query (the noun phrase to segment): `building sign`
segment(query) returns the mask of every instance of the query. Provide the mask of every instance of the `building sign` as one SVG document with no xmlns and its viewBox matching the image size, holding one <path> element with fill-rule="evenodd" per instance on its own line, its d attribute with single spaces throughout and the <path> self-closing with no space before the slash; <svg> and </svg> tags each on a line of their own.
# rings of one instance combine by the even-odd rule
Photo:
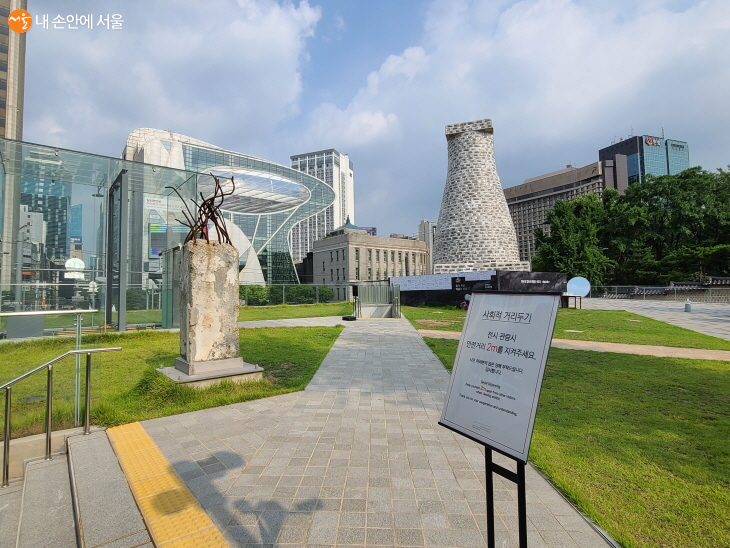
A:
<svg viewBox="0 0 730 548">
<path fill-rule="evenodd" d="M 465 276 L 451 277 L 452 285 L 451 290 L 462 293 L 469 293 L 475 290 L 493 290 L 495 285 L 495 278 L 493 277 L 489 280 L 468 280 Z"/>
<path fill-rule="evenodd" d="M 465 277 L 452 277 L 452 290 L 459 292 L 465 292 L 469 291 L 471 284 L 467 284 Z"/>
<path fill-rule="evenodd" d="M 656 146 L 658 147 L 662 145 L 661 140 L 661 139 L 656 137 L 646 136 L 644 140 L 645 144 L 648 146 Z"/>
<path fill-rule="evenodd" d="M 536 292 L 566 292 L 567 278 L 566 273 L 544 272 L 506 271 L 497 271 L 497 287 L 499 291 Z"/>
<path fill-rule="evenodd" d="M 457 353 L 444 406 L 439 424 L 523 462 L 527 461 L 536 411 L 560 296 L 555 294 L 477 293 L 472 297 Z"/>
</svg>

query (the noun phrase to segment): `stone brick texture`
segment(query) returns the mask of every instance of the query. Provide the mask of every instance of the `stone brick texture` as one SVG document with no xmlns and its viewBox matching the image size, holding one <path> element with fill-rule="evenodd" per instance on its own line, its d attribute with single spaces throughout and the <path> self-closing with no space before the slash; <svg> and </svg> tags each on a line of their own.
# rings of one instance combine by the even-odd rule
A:
<svg viewBox="0 0 730 548">
<path fill-rule="evenodd" d="M 239 334 L 237 322 L 239 301 L 238 292 L 238 251 L 231 245 L 198 240 L 186 244 L 183 248 L 181 264 L 180 296 L 181 300 L 180 351 L 182 357 L 189 362 L 199 362 L 239 357 Z"/>
<path fill-rule="evenodd" d="M 434 273 L 497 269 L 529 270 L 529 263 L 520 261 L 516 234 L 497 171 L 494 150 L 492 120 L 486 119 L 445 126 L 448 149 L 448 172 L 434 242 Z"/>
</svg>

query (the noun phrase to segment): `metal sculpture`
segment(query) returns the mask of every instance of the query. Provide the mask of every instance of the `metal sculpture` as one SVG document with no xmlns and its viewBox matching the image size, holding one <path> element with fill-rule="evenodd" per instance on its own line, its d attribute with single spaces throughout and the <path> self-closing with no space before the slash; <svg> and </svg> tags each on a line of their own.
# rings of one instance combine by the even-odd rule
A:
<svg viewBox="0 0 730 548">
<path fill-rule="evenodd" d="M 225 197 L 233 194 L 235 189 L 234 176 L 230 178 L 231 190 L 225 193 L 218 177 L 211 175 L 215 183 L 214 194 L 206 199 L 201 191 L 199 204 L 196 200 L 191 200 L 195 205 L 198 214 L 193 213 L 182 196 L 176 188 L 167 186 L 181 198 L 186 211 L 182 212 L 186 220 L 175 219 L 190 229 L 184 243 L 186 244 L 191 241 L 195 242 L 199 239 L 203 239 L 210 243 L 209 227 L 211 223 L 215 227 L 218 243 L 233 245 L 226 228 L 224 219 L 220 210 Z"/>
</svg>

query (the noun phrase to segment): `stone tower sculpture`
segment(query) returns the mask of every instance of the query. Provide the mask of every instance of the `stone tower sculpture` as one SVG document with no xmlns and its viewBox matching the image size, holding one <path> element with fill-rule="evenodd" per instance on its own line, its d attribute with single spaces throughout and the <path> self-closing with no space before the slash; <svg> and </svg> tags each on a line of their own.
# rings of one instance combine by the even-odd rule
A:
<svg viewBox="0 0 730 548">
<path fill-rule="evenodd" d="M 520 262 L 516 234 L 496 168 L 493 141 L 493 128 L 491 118 L 445 126 L 448 146 L 448 172 L 434 240 L 434 273 L 476 271 L 502 269 L 507 270 L 529 270 L 529 262 Z"/>
</svg>

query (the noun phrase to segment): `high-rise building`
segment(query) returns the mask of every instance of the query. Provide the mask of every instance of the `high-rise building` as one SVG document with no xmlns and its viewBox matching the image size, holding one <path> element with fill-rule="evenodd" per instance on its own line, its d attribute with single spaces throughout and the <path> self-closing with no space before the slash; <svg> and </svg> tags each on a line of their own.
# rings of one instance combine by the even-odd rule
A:
<svg viewBox="0 0 730 548">
<path fill-rule="evenodd" d="M 27 9 L 27 0 L 0 0 L 0 136 L 9 139 L 22 140 L 23 130 L 24 82 L 25 71 L 26 34 L 12 31 L 8 25 L 8 15 L 17 9 Z M 17 248 L 13 243 L 18 237 L 20 204 L 20 177 L 16 175 L 0 176 L 0 201 L 3 205 L 0 209 L 0 235 L 2 239 L 0 259 L 0 282 L 3 286 L 12 282 L 13 271 L 12 264 L 22 259 L 15 257 Z"/>
<path fill-rule="evenodd" d="M 690 167 L 688 146 L 687 142 L 646 135 L 632 136 L 599 150 L 599 161 L 610 160 L 619 160 L 620 155 L 626 158 L 628 185 L 642 181 L 647 174 L 659 176 L 678 174 Z"/>
<path fill-rule="evenodd" d="M 613 188 L 623 195 L 628 185 L 641 181 L 647 174 L 658 175 L 676 174 L 690 167 L 688 146 L 686 142 L 644 135 L 629 137 L 599 151 L 599 161 L 579 168 L 569 165 L 564 169 L 528 179 L 522 184 L 503 190 L 516 229 L 520 256 L 521 260 L 530 260 L 537 253 L 534 231 L 540 227 L 548 234 L 550 229 L 544 224 L 548 213 L 558 200 L 568 201 L 590 194 L 601 195 L 606 188 Z"/>
<path fill-rule="evenodd" d="M 419 224 L 418 239 L 426 243 L 428 248 L 429 274 L 433 274 L 433 252 L 434 238 L 437 226 L 437 223 L 422 219 Z"/>
<path fill-rule="evenodd" d="M 41 213 L 47 225 L 47 234 L 45 244 L 45 251 L 47 258 L 63 263 L 69 256 L 69 223 L 71 196 L 71 185 L 65 181 L 64 170 L 61 166 L 61 162 L 54 152 L 46 151 L 42 152 L 28 152 L 28 162 L 33 168 L 24 173 L 20 182 L 20 203 L 28 208 L 30 212 Z M 51 166 L 58 168 L 54 175 L 49 176 L 46 172 Z"/>
<path fill-rule="evenodd" d="M 335 202 L 323 211 L 294 225 L 289 234 L 290 247 L 293 261 L 303 260 L 307 253 L 312 250 L 313 242 L 348 222 L 355 223 L 354 206 L 354 188 L 353 165 L 348 156 L 340 153 L 334 148 L 320 151 L 295 155 L 290 157 L 292 169 L 304 172 L 321 180 L 335 191 Z"/>
<path fill-rule="evenodd" d="M 18 140 L 22 140 L 23 124 L 24 84 L 26 44 L 26 34 L 10 31 L 8 24 L 8 15 L 17 9 L 27 9 L 27 0 L 0 0 L 0 134 L 6 138 Z"/>
<path fill-rule="evenodd" d="M 82 235 L 83 225 L 83 204 L 78 204 L 70 206 L 70 214 L 68 234 L 69 238 L 68 247 L 70 258 L 84 259 L 83 254 L 83 239 Z"/>
</svg>

